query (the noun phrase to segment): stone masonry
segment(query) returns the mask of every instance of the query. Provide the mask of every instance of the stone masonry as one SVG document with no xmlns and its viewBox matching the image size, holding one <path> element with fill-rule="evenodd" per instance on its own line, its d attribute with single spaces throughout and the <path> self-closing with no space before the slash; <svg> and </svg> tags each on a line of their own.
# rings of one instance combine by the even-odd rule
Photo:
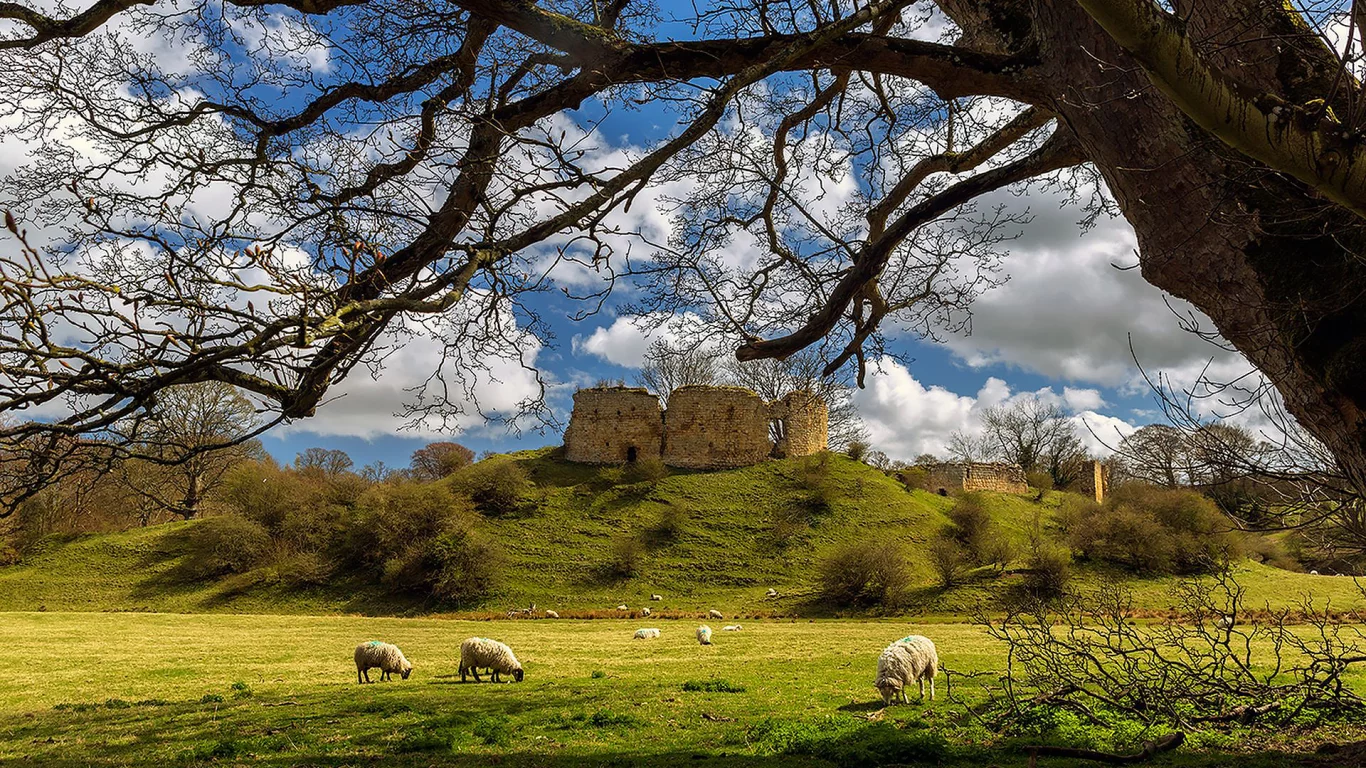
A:
<svg viewBox="0 0 1366 768">
<path fill-rule="evenodd" d="M 661 458 L 666 465 L 685 468 L 710 469 L 732 468 L 756 464 L 774 456 L 797 456 L 813 454 L 826 449 L 828 413 L 824 401 L 809 392 L 796 392 L 768 404 L 747 388 L 720 386 L 684 386 L 670 394 L 668 411 L 662 411 L 657 398 L 642 388 L 613 387 L 584 389 L 574 394 L 574 406 L 565 435 L 566 460 L 587 463 L 622 463 L 648 457 Z"/>
<path fill-rule="evenodd" d="M 1013 493 L 1026 493 L 1029 489 L 1023 470 L 1018 465 L 1001 463 L 970 463 L 960 462 L 928 465 L 930 489 L 942 493 L 958 490 L 968 491 L 983 490 Z"/>
<path fill-rule="evenodd" d="M 1088 460 L 1083 465 L 1076 486 L 1077 492 L 1093 497 L 1097 503 L 1103 502 L 1108 482 L 1108 470 L 1100 461 Z"/>
</svg>

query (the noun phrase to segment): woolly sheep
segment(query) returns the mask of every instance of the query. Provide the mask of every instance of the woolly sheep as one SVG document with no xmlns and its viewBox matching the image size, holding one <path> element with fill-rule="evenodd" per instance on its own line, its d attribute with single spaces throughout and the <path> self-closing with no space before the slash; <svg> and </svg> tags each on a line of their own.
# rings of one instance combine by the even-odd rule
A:
<svg viewBox="0 0 1366 768">
<path fill-rule="evenodd" d="M 1216 627 L 1220 629 L 1228 629 L 1234 626 L 1236 622 L 1234 617 L 1230 615 L 1221 615 L 1215 622 Z"/>
<path fill-rule="evenodd" d="M 930 700 L 935 698 L 934 678 L 938 668 L 937 652 L 932 641 L 922 636 L 912 635 L 892 643 L 879 656 L 875 685 L 881 694 L 885 706 L 890 705 L 899 697 L 903 703 L 909 703 L 904 687 L 912 682 L 918 682 L 922 701 L 924 697 L 924 682 L 927 678 L 930 683 Z"/>
<path fill-rule="evenodd" d="M 616 610 L 621 611 L 625 611 L 629 610 L 629 606 L 625 604 L 620 604 L 622 605 L 617 606 Z"/>
<path fill-rule="evenodd" d="M 474 675 L 475 682 L 481 682 L 478 672 L 478 668 L 491 668 L 493 682 L 500 682 L 500 674 L 511 674 L 517 682 L 522 682 L 524 675 L 522 666 L 508 646 L 498 641 L 485 638 L 471 637 L 462 642 L 459 672 L 464 683 L 467 671 Z"/>
<path fill-rule="evenodd" d="M 560 618 L 558 612 L 551 610 L 546 610 L 545 615 L 547 618 L 556 619 Z"/>
<path fill-rule="evenodd" d="M 652 594 L 649 600 L 656 601 L 662 601 L 663 598 L 662 595 L 656 594 Z"/>
<path fill-rule="evenodd" d="M 766 593 L 766 597 L 770 598 L 774 598 L 778 597 L 778 592 L 773 588 L 769 588 Z"/>
<path fill-rule="evenodd" d="M 633 639 L 649 639 L 658 638 L 660 635 L 660 629 L 656 628 L 640 628 L 635 631 Z"/>
<path fill-rule="evenodd" d="M 643 607 L 641 610 L 642 616 L 646 617 L 650 616 L 652 612 L 649 607 Z"/>
<path fill-rule="evenodd" d="M 704 625 L 697 628 L 696 635 L 699 644 L 704 645 L 711 645 L 712 631 L 710 627 Z"/>
<path fill-rule="evenodd" d="M 724 627 L 722 631 L 742 631 L 742 625 L 728 625 Z"/>
<path fill-rule="evenodd" d="M 398 672 L 402 679 L 407 679 L 413 667 L 397 646 L 379 641 L 368 641 L 357 646 L 354 653 L 354 659 L 357 669 L 358 683 L 369 683 L 368 670 L 372 668 L 379 668 L 381 672 L 380 680 L 391 680 L 391 673 Z"/>
<path fill-rule="evenodd" d="M 723 614 L 719 611 L 715 609 L 710 609 L 708 613 L 708 617 L 713 619 L 717 619 L 719 620 L 724 618 Z"/>
<path fill-rule="evenodd" d="M 1311 570 L 1309 575 L 1318 576 L 1319 574 L 1320 573 L 1316 570 Z"/>
</svg>

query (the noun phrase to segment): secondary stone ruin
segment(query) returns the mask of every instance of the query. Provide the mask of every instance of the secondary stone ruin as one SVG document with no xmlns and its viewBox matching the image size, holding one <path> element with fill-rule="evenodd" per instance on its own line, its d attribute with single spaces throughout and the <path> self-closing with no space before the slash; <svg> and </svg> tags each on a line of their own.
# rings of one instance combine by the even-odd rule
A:
<svg viewBox="0 0 1366 768">
<path fill-rule="evenodd" d="M 1003 463 L 955 462 L 927 465 L 929 488 L 943 495 L 951 491 L 969 491 L 982 490 L 1013 493 L 1026 493 L 1029 489 L 1023 470 L 1018 465 Z"/>
<path fill-rule="evenodd" d="M 1076 487 L 1077 492 L 1088 495 L 1093 496 L 1097 503 L 1103 502 L 1105 493 L 1108 486 L 1109 475 L 1108 468 L 1099 461 L 1091 460 L 1084 463 Z"/>
<path fill-rule="evenodd" d="M 684 468 L 718 469 L 748 466 L 770 458 L 809 455 L 826 449 L 828 410 L 822 398 L 806 391 L 794 392 L 781 399 L 767 403 L 752 390 L 727 386 L 684 386 L 669 394 L 667 411 L 661 408 L 658 398 L 643 388 L 601 387 L 578 390 L 565 436 L 565 456 L 568 461 L 601 464 L 625 463 L 649 457 L 660 458 L 667 465 Z"/>
</svg>

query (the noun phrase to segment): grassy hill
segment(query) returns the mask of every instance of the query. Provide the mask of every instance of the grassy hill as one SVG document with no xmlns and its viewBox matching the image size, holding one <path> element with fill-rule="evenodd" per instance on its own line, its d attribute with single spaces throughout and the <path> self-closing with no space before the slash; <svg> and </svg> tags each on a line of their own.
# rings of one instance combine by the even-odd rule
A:
<svg viewBox="0 0 1366 768">
<path fill-rule="evenodd" d="M 534 484 L 515 513 L 481 520 L 480 527 L 503 551 L 498 590 L 484 605 L 490 612 L 530 603 L 564 612 L 610 612 L 618 603 L 691 613 L 714 606 L 730 614 L 820 614 L 812 600 L 819 563 L 833 550 L 858 540 L 897 540 L 905 545 L 916 586 L 907 603 L 908 612 L 936 615 L 960 614 L 1013 581 L 981 572 L 975 581 L 946 592 L 935 587 L 927 555 L 928 542 L 945 526 L 955 499 L 908 489 L 868 466 L 833 454 L 818 466 L 811 459 L 774 461 L 732 471 L 675 472 L 662 479 L 633 482 L 628 470 L 563 463 L 550 448 L 490 458 L 444 481 L 458 489 L 491 463 L 516 462 Z M 17 565 L 0 568 L 0 610 L 218 612 L 309 614 L 350 613 L 401 615 L 430 612 L 437 606 L 388 593 L 357 579 L 340 577 L 323 586 L 300 587 L 283 582 L 265 569 L 213 582 L 185 581 L 176 570 L 187 553 L 187 533 L 200 522 L 187 522 L 87 537 L 49 539 Z M 1351 579 L 1295 574 L 1250 563 L 1239 568 L 1251 605 L 1292 606 L 1309 593 L 1343 608 L 1361 598 Z M 1001 531 L 1022 547 L 1035 523 L 1047 526 L 1063 494 L 1049 493 L 1039 504 L 1030 496 L 985 493 L 980 497 Z M 1138 580 L 1116 571 L 1080 567 L 1081 583 L 1122 580 L 1132 583 L 1143 606 L 1158 609 L 1168 604 L 1171 579 Z M 636 575 L 623 578 L 613 566 L 624 547 L 636 560 Z M 763 597 L 770 586 L 782 594 L 776 602 Z M 647 603 L 650 593 L 664 594 L 663 604 Z"/>
</svg>

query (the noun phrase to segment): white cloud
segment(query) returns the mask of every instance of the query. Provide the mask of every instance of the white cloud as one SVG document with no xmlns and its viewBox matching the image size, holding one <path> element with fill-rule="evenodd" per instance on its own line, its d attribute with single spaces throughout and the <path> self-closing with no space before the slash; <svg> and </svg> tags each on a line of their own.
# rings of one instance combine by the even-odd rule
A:
<svg viewBox="0 0 1366 768">
<path fill-rule="evenodd" d="M 867 388 L 855 391 L 853 399 L 869 430 L 872 445 L 896 458 L 911 459 L 922 453 L 944 454 L 950 436 L 956 431 L 976 432 L 981 429 L 981 412 L 990 407 L 1010 404 L 1024 398 L 1034 398 L 1075 411 L 1071 418 L 1084 445 L 1091 451 L 1101 455 L 1108 454 L 1120 437 L 1131 432 L 1136 428 L 1122 419 L 1096 412 L 1105 403 L 1096 390 L 1065 388 L 1060 395 L 1050 387 L 1031 392 L 1012 393 L 1005 381 L 994 377 L 988 378 L 974 395 L 962 395 L 939 386 L 926 386 L 916 379 L 906 367 L 895 361 L 885 358 L 876 362 L 866 380 Z"/>
</svg>

